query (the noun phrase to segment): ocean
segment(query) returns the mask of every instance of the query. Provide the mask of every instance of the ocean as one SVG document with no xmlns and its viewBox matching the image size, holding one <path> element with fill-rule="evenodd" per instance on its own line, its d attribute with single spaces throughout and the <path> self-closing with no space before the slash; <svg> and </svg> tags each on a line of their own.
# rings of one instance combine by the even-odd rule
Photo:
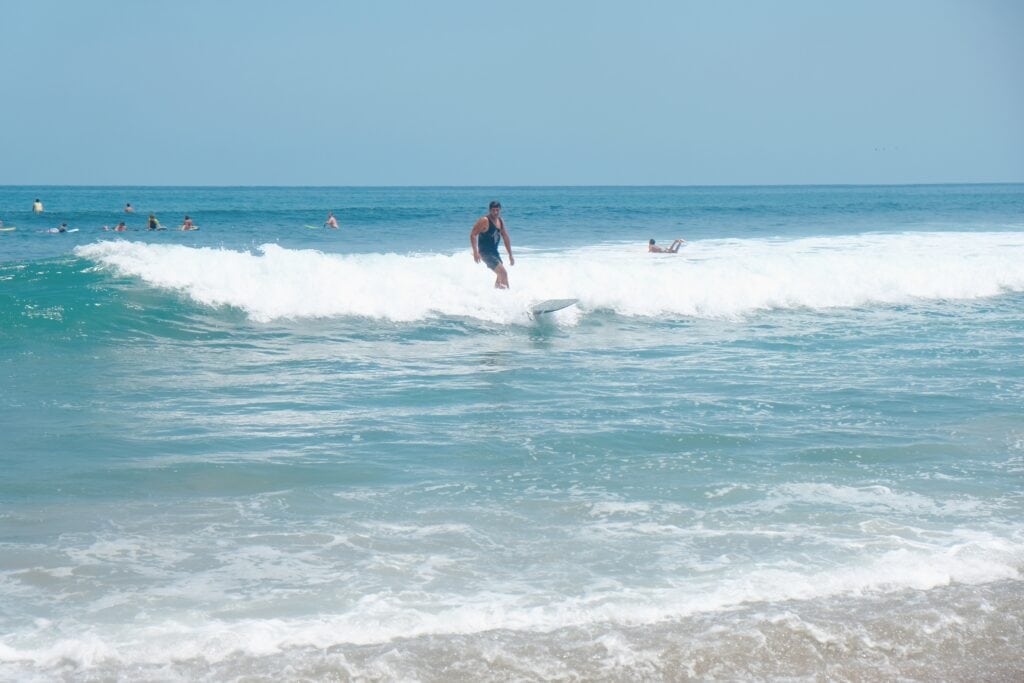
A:
<svg viewBox="0 0 1024 683">
<path fill-rule="evenodd" d="M 414 188 L 0 187 L 0 249 L 0 679 L 25 681 L 492 680 L 903 680 L 1020 681 L 1024 665 L 1024 184 L 931 186 Z M 468 231 L 492 199 L 501 200 L 516 259 L 507 292 L 493 289 L 494 274 L 472 260 Z M 528 305 L 548 298 L 578 298 L 577 306 L 533 320 Z M 646 253 L 649 239 L 688 241 L 676 255 Z M 331 210 L 342 224 L 337 232 L 320 227 Z M 150 212 L 171 230 L 144 230 Z M 187 213 L 201 230 L 176 231 Z M 47 233 L 65 221 L 78 233 Z M 124 219 L 129 232 L 104 232 Z"/>
</svg>

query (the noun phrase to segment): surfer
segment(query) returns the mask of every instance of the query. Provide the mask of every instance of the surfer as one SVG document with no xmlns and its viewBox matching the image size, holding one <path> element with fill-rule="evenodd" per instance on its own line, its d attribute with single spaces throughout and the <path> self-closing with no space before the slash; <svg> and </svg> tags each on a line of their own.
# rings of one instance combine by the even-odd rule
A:
<svg viewBox="0 0 1024 683">
<path fill-rule="evenodd" d="M 495 288 L 504 289 L 509 288 L 508 275 L 498 251 L 499 241 L 503 239 L 509 259 L 509 266 L 514 265 L 515 261 L 512 254 L 510 238 L 501 215 L 501 203 L 493 200 L 489 205 L 488 215 L 479 218 L 475 223 L 471 231 L 470 238 L 474 261 L 479 263 L 482 259 L 487 266 L 496 273 Z"/>
<path fill-rule="evenodd" d="M 155 215 L 151 213 L 148 219 L 148 230 L 152 231 L 155 230 L 159 230 L 163 229 Z"/>
<path fill-rule="evenodd" d="M 127 202 L 124 211 L 126 213 L 134 213 L 134 209 L 132 206 L 130 202 L 128 204 Z"/>
<path fill-rule="evenodd" d="M 115 225 L 114 231 L 123 232 L 127 230 L 127 229 L 126 225 L 124 221 L 120 221 L 116 227 Z"/>
<path fill-rule="evenodd" d="M 185 215 L 183 223 L 180 230 L 185 231 L 196 230 L 199 228 L 194 225 L 192 220 L 189 215 Z"/>
<path fill-rule="evenodd" d="M 333 213 L 334 212 L 329 212 L 329 215 L 327 219 L 324 224 L 325 227 L 334 229 L 338 229 L 338 223 Z"/>
<path fill-rule="evenodd" d="M 681 239 L 675 239 L 667 249 L 656 245 L 655 241 L 653 238 L 649 240 L 648 248 L 648 252 L 653 253 L 677 253 L 681 245 L 686 244 L 686 241 Z"/>
<path fill-rule="evenodd" d="M 36 198 L 33 204 L 32 209 L 33 212 L 38 214 L 44 212 L 44 208 L 42 203 L 40 199 Z"/>
</svg>

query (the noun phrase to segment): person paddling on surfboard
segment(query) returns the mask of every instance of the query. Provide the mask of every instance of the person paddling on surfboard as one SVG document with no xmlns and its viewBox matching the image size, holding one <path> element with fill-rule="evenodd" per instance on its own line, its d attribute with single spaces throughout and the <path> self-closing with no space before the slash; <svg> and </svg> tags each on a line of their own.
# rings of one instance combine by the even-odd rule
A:
<svg viewBox="0 0 1024 683">
<path fill-rule="evenodd" d="M 327 219 L 324 224 L 325 227 L 333 229 L 338 229 L 338 223 L 333 213 L 334 212 L 329 212 L 329 215 Z"/>
<path fill-rule="evenodd" d="M 668 248 L 664 248 L 656 245 L 653 238 L 649 240 L 648 249 L 649 253 L 677 253 L 681 245 L 686 244 L 686 240 L 678 239 L 674 240 Z"/>
<path fill-rule="evenodd" d="M 471 230 L 470 239 L 474 260 L 478 264 L 482 259 L 487 266 L 496 273 L 495 288 L 504 289 L 509 288 L 508 275 L 498 251 L 499 241 L 503 239 L 509 259 L 509 266 L 514 265 L 515 261 L 512 254 L 510 238 L 501 215 L 501 203 L 493 200 L 489 205 L 489 214 L 478 219 Z"/>
</svg>

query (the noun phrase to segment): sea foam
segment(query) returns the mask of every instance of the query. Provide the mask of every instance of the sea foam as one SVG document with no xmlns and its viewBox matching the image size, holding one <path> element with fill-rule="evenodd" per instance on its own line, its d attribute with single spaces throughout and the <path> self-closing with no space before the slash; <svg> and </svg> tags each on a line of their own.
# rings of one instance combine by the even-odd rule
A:
<svg viewBox="0 0 1024 683">
<path fill-rule="evenodd" d="M 649 254 L 633 244 L 604 244 L 566 252 L 518 250 L 518 262 L 509 268 L 512 290 L 492 291 L 492 274 L 472 260 L 467 250 L 451 254 L 328 254 L 313 250 L 294 250 L 267 243 L 253 252 L 107 240 L 76 248 L 76 254 L 120 275 L 136 277 L 153 286 L 178 291 L 201 305 L 237 307 L 257 322 L 279 319 L 354 316 L 408 322 L 439 316 L 466 317 L 497 323 L 526 322 L 529 303 L 540 299 L 578 297 L 580 305 L 557 318 L 570 323 L 583 312 L 601 310 L 628 316 L 734 318 L 769 309 L 824 309 L 946 300 L 968 300 L 1024 291 L 1024 232 L 965 233 L 912 232 L 795 239 L 740 239 L 702 240 L 688 245 L 677 255 Z"/>
<path fill-rule="evenodd" d="M 425 636 L 479 635 L 500 630 L 536 634 L 608 623 L 618 628 L 650 626 L 705 614 L 729 612 L 748 605 L 770 605 L 827 598 L 893 594 L 907 589 L 924 590 L 956 584 L 981 584 L 1000 581 L 1020 581 L 1021 545 L 980 533 L 958 546 L 933 550 L 901 548 L 855 566 L 811 572 L 766 567 L 705 583 L 641 589 L 622 587 L 572 597 L 539 593 L 532 595 L 485 592 L 474 595 L 435 595 L 428 601 L 420 591 L 391 591 L 362 597 L 350 612 L 313 617 L 222 620 L 189 612 L 170 615 L 146 626 L 81 624 L 72 617 L 57 625 L 47 621 L 0 644 L 0 663 L 30 662 L 37 666 L 54 667 L 70 662 L 82 668 L 110 661 L 128 665 L 148 665 L 196 659 L 214 663 L 236 655 L 265 656 L 298 647 L 325 649 L 342 645 L 372 645 Z"/>
</svg>

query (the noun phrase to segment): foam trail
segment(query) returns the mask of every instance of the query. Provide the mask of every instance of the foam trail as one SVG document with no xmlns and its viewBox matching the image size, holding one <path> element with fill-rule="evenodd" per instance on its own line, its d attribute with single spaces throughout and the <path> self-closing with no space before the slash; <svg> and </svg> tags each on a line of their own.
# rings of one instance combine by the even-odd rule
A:
<svg viewBox="0 0 1024 683">
<path fill-rule="evenodd" d="M 453 254 L 372 254 L 338 255 L 263 244 L 256 253 L 121 241 L 106 241 L 76 248 L 76 254 L 123 275 L 138 277 L 154 286 L 180 291 L 202 305 L 238 307 L 256 321 L 290 318 L 360 316 L 398 321 L 418 321 L 434 316 L 465 316 L 498 323 L 525 322 L 527 304 L 537 299 L 579 297 L 581 310 L 608 310 L 630 316 L 690 316 L 706 318 L 735 318 L 761 310 L 803 308 L 815 310 L 920 301 L 966 300 L 1024 291 L 1024 232 L 966 233 L 916 232 L 890 234 L 878 233 L 822 238 L 705 240 L 688 245 L 679 255 L 650 255 L 636 245 L 603 245 L 565 252 L 534 252 L 520 248 L 518 264 L 510 269 L 513 289 L 501 293 L 490 289 L 493 276 L 463 251 Z M 580 313 L 571 309 L 559 319 L 572 321 Z"/>
</svg>

